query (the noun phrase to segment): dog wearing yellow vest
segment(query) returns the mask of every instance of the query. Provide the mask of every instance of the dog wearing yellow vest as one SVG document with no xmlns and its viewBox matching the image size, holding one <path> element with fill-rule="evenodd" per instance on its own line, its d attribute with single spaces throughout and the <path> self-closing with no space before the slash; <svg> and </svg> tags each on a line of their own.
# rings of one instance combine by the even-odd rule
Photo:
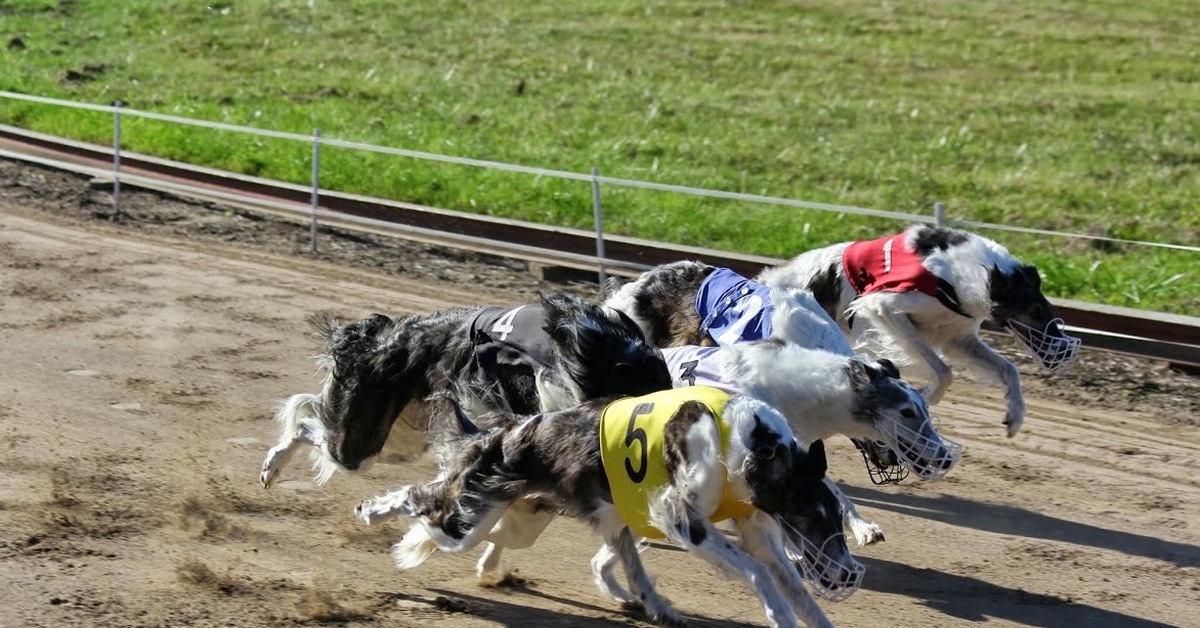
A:
<svg viewBox="0 0 1200 628">
<path fill-rule="evenodd" d="M 759 400 L 706 387 L 690 387 L 631 398 L 589 402 L 566 410 L 526 416 L 497 411 L 469 420 L 454 400 L 445 398 L 461 429 L 452 447 L 443 448 L 439 476 L 428 483 L 408 486 L 358 505 L 356 515 L 367 523 L 401 515 L 418 519 L 392 551 L 398 568 L 415 568 L 436 551 L 464 552 L 489 539 L 494 525 L 513 501 L 533 495 L 554 512 L 587 521 L 603 538 L 604 546 L 591 562 L 600 592 L 627 605 L 640 606 L 653 621 L 675 625 L 684 621 L 655 590 L 639 559 L 637 544 L 642 537 L 666 539 L 702 557 L 725 573 L 740 574 L 755 588 L 771 626 L 795 626 L 797 614 L 807 626 L 832 626 L 804 582 L 825 598 L 842 599 L 860 587 L 864 569 L 850 554 L 841 530 L 841 503 L 824 482 L 826 467 L 824 444 L 819 440 L 807 450 L 796 441 L 785 417 Z M 736 544 L 715 527 L 713 522 L 730 518 L 739 535 Z M 613 573 L 618 562 L 623 564 L 629 587 L 622 586 Z"/>
</svg>

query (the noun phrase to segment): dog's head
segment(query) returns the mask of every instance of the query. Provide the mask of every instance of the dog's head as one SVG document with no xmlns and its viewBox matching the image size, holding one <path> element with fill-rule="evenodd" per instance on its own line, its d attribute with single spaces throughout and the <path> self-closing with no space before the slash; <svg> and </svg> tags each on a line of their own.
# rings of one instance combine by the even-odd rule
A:
<svg viewBox="0 0 1200 628">
<path fill-rule="evenodd" d="M 930 415 L 927 402 L 917 390 L 900 378 L 897 368 L 888 359 L 871 363 L 861 357 L 847 360 L 844 370 L 853 392 L 853 413 L 860 422 L 870 422 L 875 428 L 874 439 L 880 441 L 898 457 L 900 462 L 923 479 L 935 479 L 944 476 L 957 462 L 961 454 L 961 445 L 943 437 L 937 429 Z"/>
<path fill-rule="evenodd" d="M 789 553 L 814 591 L 823 597 L 836 600 L 845 599 L 860 587 L 865 569 L 851 554 L 842 531 L 843 510 L 839 499 L 825 482 L 827 463 L 823 441 L 817 440 L 806 451 L 789 438 L 771 443 L 769 439 L 759 439 L 745 462 L 747 483 L 751 488 L 755 507 L 771 515 L 780 526 L 788 543 Z"/>
<path fill-rule="evenodd" d="M 328 431 L 327 453 L 339 466 L 351 471 L 357 470 L 363 463 L 379 453 L 387 439 L 390 430 L 408 396 L 398 389 L 400 376 L 407 361 L 407 349 L 402 344 L 390 342 L 395 321 L 388 316 L 375 314 L 351 324 L 342 324 L 329 314 L 313 316 L 310 321 L 324 342 L 324 350 L 318 357 L 318 365 L 326 374 L 323 390 L 319 393 L 316 413 Z"/>
<path fill-rule="evenodd" d="M 661 352 L 647 343 L 640 329 L 630 318 L 618 310 L 598 306 L 576 297 L 559 294 L 542 298 L 545 315 L 544 331 L 549 335 L 566 376 L 579 389 L 580 401 L 613 396 L 634 396 L 671 388 L 670 376 Z"/>
<path fill-rule="evenodd" d="M 1007 272 L 993 266 L 989 278 L 989 288 L 992 305 L 991 317 L 993 322 L 1010 330 L 1014 336 L 1044 368 L 1055 371 L 1063 370 L 1074 362 L 1080 345 L 1080 339 L 1065 334 L 1062 320 L 1056 317 L 1053 307 L 1041 292 L 1040 276 L 1035 266 L 1022 264 Z"/>
</svg>

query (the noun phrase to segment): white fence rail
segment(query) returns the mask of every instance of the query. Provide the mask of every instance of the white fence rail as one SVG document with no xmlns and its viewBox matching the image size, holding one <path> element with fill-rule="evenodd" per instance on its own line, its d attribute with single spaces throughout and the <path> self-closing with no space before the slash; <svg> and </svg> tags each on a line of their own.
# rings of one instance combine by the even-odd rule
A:
<svg viewBox="0 0 1200 628">
<path fill-rule="evenodd" d="M 99 105 L 0 90 L 0 98 L 107 113 L 112 113 L 114 120 L 114 172 L 119 187 L 120 121 L 122 117 L 132 117 L 313 144 L 313 169 L 314 209 L 316 205 L 319 170 L 317 159 L 322 145 L 501 171 L 585 182 L 592 184 L 599 253 L 603 255 L 602 233 L 598 191 L 601 184 L 760 204 L 782 206 L 888 219 L 907 223 L 918 222 L 942 224 L 943 208 L 935 206 L 933 216 L 726 191 L 613 177 L 601 176 L 594 168 L 592 173 L 580 173 L 404 149 L 323 137 L 316 129 L 309 135 L 236 125 L 126 108 L 119 105 Z M 1003 231 L 1195 252 L 1200 252 L 1200 246 L 1126 239 L 984 222 L 952 219 L 944 221 L 948 224 L 975 229 Z"/>
</svg>

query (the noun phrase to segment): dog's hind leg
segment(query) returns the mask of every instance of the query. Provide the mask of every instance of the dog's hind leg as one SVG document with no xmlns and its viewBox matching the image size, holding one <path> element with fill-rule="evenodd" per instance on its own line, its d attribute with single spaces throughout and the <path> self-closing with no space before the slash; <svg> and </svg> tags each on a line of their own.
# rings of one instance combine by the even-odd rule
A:
<svg viewBox="0 0 1200 628">
<path fill-rule="evenodd" d="M 630 606 L 639 604 L 638 600 L 618 582 L 615 576 L 615 568 L 620 558 L 615 549 L 610 545 L 605 543 L 591 560 L 591 565 L 593 572 L 594 581 L 601 594 L 622 603 L 623 605 Z"/>
<path fill-rule="evenodd" d="M 531 546 L 554 518 L 555 512 L 545 509 L 535 500 L 519 499 L 514 501 L 490 532 L 487 538 L 489 542 L 477 565 L 476 575 L 480 580 L 488 583 L 499 582 L 502 578 L 500 567 L 503 549 L 523 549 Z"/>
<path fill-rule="evenodd" d="M 761 512 L 755 512 L 751 516 L 734 520 L 738 531 L 741 545 L 754 557 L 767 567 L 779 588 L 788 596 L 793 608 L 809 628 L 834 628 L 832 623 L 811 593 L 803 584 L 803 578 L 792 561 L 788 559 L 779 526 L 771 517 Z"/>
<path fill-rule="evenodd" d="M 1019 432 L 1024 419 L 1026 408 L 1021 386 L 1020 373 L 1015 365 L 994 351 L 973 334 L 945 347 L 948 353 L 963 360 L 972 369 L 998 378 L 1005 387 L 1006 413 L 1004 423 L 1007 427 L 1007 435 L 1011 438 Z"/>
<path fill-rule="evenodd" d="M 831 478 L 825 476 L 824 481 L 841 503 L 843 510 L 843 525 L 849 529 L 857 542 L 861 546 L 870 545 L 885 540 L 884 533 L 881 527 L 877 524 L 867 520 L 861 516 L 853 502 L 849 498 Z"/>
<path fill-rule="evenodd" d="M 267 489 L 272 486 L 281 470 L 287 466 L 298 449 L 302 446 L 307 445 L 320 448 L 326 443 L 324 426 L 315 415 L 316 396 L 307 394 L 298 394 L 291 397 L 282 404 L 276 415 L 276 420 L 282 424 L 281 436 L 277 444 L 269 450 L 262 465 L 259 479 L 262 486 Z"/>
<path fill-rule="evenodd" d="M 634 604 L 640 605 L 645 613 L 656 623 L 671 626 L 682 626 L 686 623 L 683 617 L 671 607 L 667 601 L 658 594 L 640 559 L 634 534 L 622 522 L 618 522 L 619 529 L 614 533 L 605 534 L 605 542 L 622 562 L 632 593 L 630 597 L 635 598 Z"/>
<path fill-rule="evenodd" d="M 927 366 L 932 379 L 921 392 L 930 405 L 937 404 L 951 385 L 954 376 L 950 367 L 929 344 L 924 341 L 919 332 L 906 314 L 886 309 L 875 300 L 866 301 L 864 298 L 864 303 L 854 309 L 856 313 L 866 316 L 875 327 L 884 333 L 905 353 L 911 357 L 920 358 Z"/>
</svg>

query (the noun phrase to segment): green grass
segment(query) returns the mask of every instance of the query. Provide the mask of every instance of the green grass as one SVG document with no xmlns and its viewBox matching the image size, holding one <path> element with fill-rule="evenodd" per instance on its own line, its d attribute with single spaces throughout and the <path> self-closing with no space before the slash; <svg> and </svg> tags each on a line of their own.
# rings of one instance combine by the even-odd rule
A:
<svg viewBox="0 0 1200 628">
<path fill-rule="evenodd" d="M 316 126 L 328 137 L 581 172 L 597 165 L 605 175 L 919 213 L 944 200 L 948 217 L 1183 244 L 1200 244 L 1200 4 L 1164 0 L 859 2 L 855 0 L 638 2 L 615 0 L 520 2 L 265 0 L 190 2 L 174 0 L 0 0 L 0 46 L 16 35 L 24 44 L 0 48 L 0 89 L 104 103 L 117 99 L 135 108 L 308 134 Z M 616 233 L 784 257 L 807 248 L 899 229 L 895 222 L 609 187 L 604 191 L 608 228 Z M 337 149 L 324 150 L 324 187 L 544 222 L 586 227 L 592 218 L 588 185 Z M 987 232 L 1042 270 L 1052 295 L 1200 315 L 1199 254 Z M 308 181 L 309 149 L 306 145 L 127 119 L 124 145 L 133 150 L 285 180 Z M 98 142 L 109 141 L 112 121 L 102 114 L 0 100 L 0 122 Z"/>
</svg>

